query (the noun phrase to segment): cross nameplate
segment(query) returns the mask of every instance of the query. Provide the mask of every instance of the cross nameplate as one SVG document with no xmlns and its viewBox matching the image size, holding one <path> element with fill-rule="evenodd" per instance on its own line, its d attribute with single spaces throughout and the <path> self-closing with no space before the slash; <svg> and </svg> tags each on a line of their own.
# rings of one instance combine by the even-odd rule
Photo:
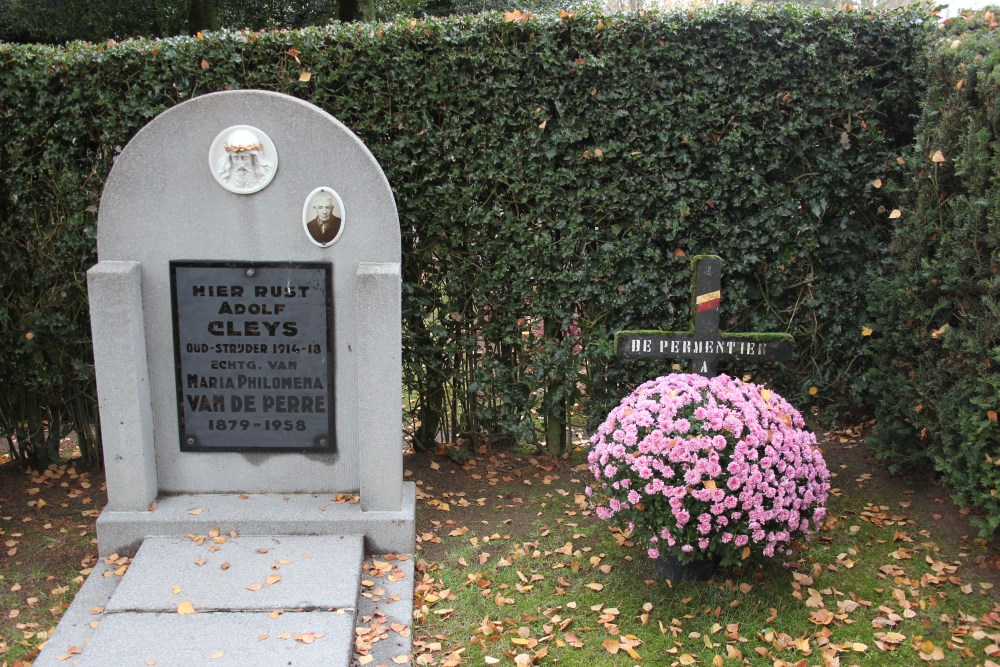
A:
<svg viewBox="0 0 1000 667">
<path fill-rule="evenodd" d="M 792 338 L 789 334 L 724 333 L 719 330 L 719 307 L 721 300 L 721 258 L 716 256 L 699 256 L 692 259 L 692 328 L 685 332 L 657 331 L 622 331 L 616 334 L 617 356 L 627 358 L 666 358 L 691 360 L 693 372 L 709 377 L 715 376 L 719 359 L 761 360 L 766 359 L 788 360 L 792 354 Z"/>
</svg>

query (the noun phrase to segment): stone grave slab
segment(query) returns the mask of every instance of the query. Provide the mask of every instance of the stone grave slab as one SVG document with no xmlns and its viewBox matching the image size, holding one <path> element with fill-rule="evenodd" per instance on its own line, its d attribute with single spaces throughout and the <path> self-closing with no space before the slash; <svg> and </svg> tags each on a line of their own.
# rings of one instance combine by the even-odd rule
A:
<svg viewBox="0 0 1000 667">
<path fill-rule="evenodd" d="M 271 624 L 274 610 L 264 612 L 242 611 L 209 612 L 195 607 L 195 613 L 180 617 L 173 608 L 170 612 L 110 611 L 111 598 L 130 576 L 144 577 L 142 570 L 129 568 L 123 576 L 115 575 L 120 559 L 103 559 L 99 561 L 34 663 L 38 667 L 61 667 L 83 665 L 146 665 L 146 647 L 157 648 L 159 658 L 156 665 L 229 664 L 331 665 L 335 667 L 351 664 L 339 657 L 354 647 L 355 662 L 369 655 L 375 665 L 399 664 L 402 656 L 409 656 L 412 639 L 410 625 L 412 619 L 415 564 L 411 556 L 367 556 L 360 568 L 362 582 L 358 589 L 357 610 L 339 608 L 332 611 L 279 610 L 282 618 L 313 619 L 300 624 L 308 632 L 328 634 L 316 641 L 324 650 L 317 659 L 315 652 L 299 646 L 260 646 L 262 633 L 273 639 L 286 632 L 296 632 L 289 641 L 304 631 L 297 625 Z M 243 622 L 264 626 L 264 632 L 251 635 L 227 630 L 225 616 L 239 616 Z M 191 624 L 178 619 L 189 619 L 205 626 L 197 635 L 187 632 L 175 647 L 162 649 L 161 644 L 170 641 Z M 246 650 L 249 645 L 259 660 L 246 659 Z M 225 645 L 216 641 L 220 634 L 231 638 Z M 202 646 L 211 649 L 208 658 L 201 658 Z M 221 651 L 223 658 L 211 659 L 211 655 Z M 132 646 L 108 646 L 116 642 Z M 142 627 L 141 631 L 133 630 L 134 624 Z"/>
<path fill-rule="evenodd" d="M 357 535 L 323 536 L 257 536 L 232 538 L 218 532 L 216 537 L 201 535 L 190 538 L 148 537 L 138 551 L 127 573 L 106 607 L 106 612 L 176 612 L 180 603 L 189 602 L 196 611 L 261 611 L 301 609 L 316 610 L 355 609 L 360 581 L 360 569 L 363 556 L 363 538 Z"/>
<path fill-rule="evenodd" d="M 154 664 L 158 667 L 191 667 L 197 665 L 244 667 L 251 665 L 278 665 L 298 667 L 347 667 L 351 661 L 354 613 L 292 612 L 277 614 L 261 612 L 225 612 L 188 614 L 127 612 L 105 616 L 90 643 L 77 660 L 67 660 L 59 664 L 72 664 L 84 667 L 100 667 Z"/>
</svg>

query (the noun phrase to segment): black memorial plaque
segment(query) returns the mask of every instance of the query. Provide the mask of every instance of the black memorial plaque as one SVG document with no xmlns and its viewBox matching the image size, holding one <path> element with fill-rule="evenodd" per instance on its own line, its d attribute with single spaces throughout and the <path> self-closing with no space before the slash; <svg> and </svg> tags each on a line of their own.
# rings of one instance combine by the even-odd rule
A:
<svg viewBox="0 0 1000 667">
<path fill-rule="evenodd" d="M 171 276 L 180 449 L 184 451 L 327 451 L 335 449 L 333 365 L 331 330 L 333 305 L 331 264 L 317 263 L 171 261 Z"/>
</svg>

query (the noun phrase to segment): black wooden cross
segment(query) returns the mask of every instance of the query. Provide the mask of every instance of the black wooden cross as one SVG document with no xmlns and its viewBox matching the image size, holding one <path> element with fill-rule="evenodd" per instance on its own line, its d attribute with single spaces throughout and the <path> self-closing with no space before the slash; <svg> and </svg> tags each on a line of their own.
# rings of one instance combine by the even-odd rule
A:
<svg viewBox="0 0 1000 667">
<path fill-rule="evenodd" d="M 691 360 L 693 372 L 708 377 L 715 376 L 719 359 L 733 359 L 756 360 L 767 359 L 788 360 L 792 353 L 792 338 L 789 334 L 723 333 L 719 331 L 719 306 L 721 299 L 721 258 L 717 256 L 698 256 L 692 259 L 692 328 L 685 332 L 655 331 L 622 331 L 616 334 L 617 356 L 628 358 L 670 358 Z"/>
</svg>

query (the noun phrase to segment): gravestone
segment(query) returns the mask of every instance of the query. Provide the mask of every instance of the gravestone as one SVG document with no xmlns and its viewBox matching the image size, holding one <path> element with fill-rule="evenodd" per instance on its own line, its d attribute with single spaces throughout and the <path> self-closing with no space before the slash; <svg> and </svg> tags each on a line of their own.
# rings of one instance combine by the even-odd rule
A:
<svg viewBox="0 0 1000 667">
<path fill-rule="evenodd" d="M 96 522 L 100 560 L 37 661 L 36 665 L 213 664 L 349 665 L 354 651 L 355 626 L 365 619 L 408 626 L 412 611 L 415 487 L 402 481 L 400 233 L 392 190 L 374 157 L 356 136 L 325 111 L 293 97 L 262 91 L 232 91 L 198 97 L 160 114 L 135 136 L 118 157 L 103 192 L 98 221 L 98 263 L 88 274 L 94 350 L 109 502 Z M 409 632 L 403 630 L 376 645 L 380 662 L 409 653 Z M 360 580 L 374 578 L 385 595 L 359 595 Z"/>
<path fill-rule="evenodd" d="M 719 328 L 719 309 L 721 301 L 721 258 L 716 256 L 698 256 L 692 259 L 692 326 L 688 331 L 680 332 L 651 330 L 647 331 L 626 330 L 616 333 L 617 355 L 622 358 L 657 359 L 690 359 L 692 372 L 708 377 L 715 376 L 719 359 L 738 359 L 748 361 L 772 359 L 788 360 L 792 353 L 792 337 L 787 334 L 738 333 L 721 332 Z"/>
</svg>

